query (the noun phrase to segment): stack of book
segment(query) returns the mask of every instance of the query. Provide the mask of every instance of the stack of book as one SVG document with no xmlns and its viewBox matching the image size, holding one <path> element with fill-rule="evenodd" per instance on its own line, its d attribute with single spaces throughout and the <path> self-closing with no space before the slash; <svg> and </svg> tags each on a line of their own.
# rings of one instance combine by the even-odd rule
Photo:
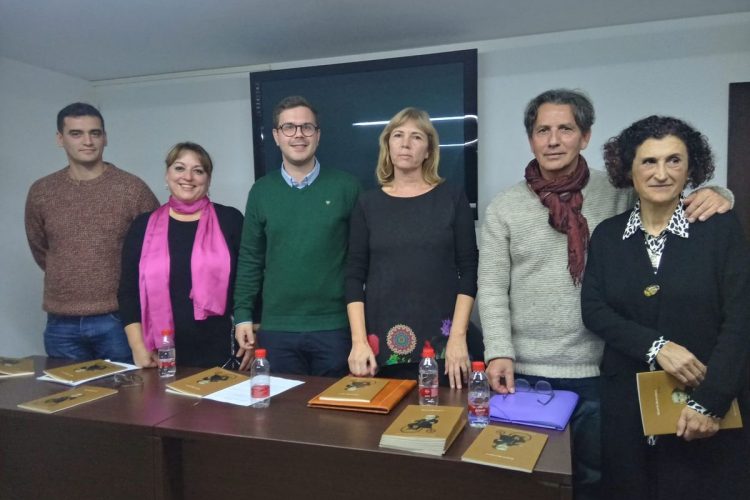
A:
<svg viewBox="0 0 750 500">
<path fill-rule="evenodd" d="M 440 456 L 444 454 L 456 438 L 464 428 L 467 421 L 466 409 L 462 407 L 408 405 L 404 410 L 392 423 L 381 436 L 380 447 Z"/>
<path fill-rule="evenodd" d="M 12 358 L 0 357 L 0 379 L 22 376 L 33 375 L 34 373 L 34 363 L 32 358 Z"/>
<path fill-rule="evenodd" d="M 532 472 L 548 438 L 547 435 L 523 429 L 492 425 L 484 429 L 461 457 L 462 461 L 526 472 Z"/>
<path fill-rule="evenodd" d="M 348 376 L 339 380 L 317 396 L 308 401 L 308 407 L 322 408 L 387 414 L 407 394 L 416 386 L 416 381 L 408 380 L 377 378 L 364 378 Z"/>
</svg>

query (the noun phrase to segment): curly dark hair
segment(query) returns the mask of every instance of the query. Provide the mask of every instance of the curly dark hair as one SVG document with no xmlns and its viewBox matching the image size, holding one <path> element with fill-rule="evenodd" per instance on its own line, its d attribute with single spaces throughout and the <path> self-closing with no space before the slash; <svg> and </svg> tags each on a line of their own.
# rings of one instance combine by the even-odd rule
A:
<svg viewBox="0 0 750 500">
<path fill-rule="evenodd" d="M 707 138 L 685 121 L 672 117 L 653 115 L 635 122 L 625 129 L 617 136 L 610 138 L 603 147 L 603 153 L 606 169 L 611 183 L 618 188 L 632 187 L 632 164 L 639 146 L 649 139 L 661 139 L 669 135 L 677 137 L 685 144 L 688 154 L 688 172 L 687 187 L 695 188 L 713 177 L 715 166 L 712 153 Z"/>
</svg>

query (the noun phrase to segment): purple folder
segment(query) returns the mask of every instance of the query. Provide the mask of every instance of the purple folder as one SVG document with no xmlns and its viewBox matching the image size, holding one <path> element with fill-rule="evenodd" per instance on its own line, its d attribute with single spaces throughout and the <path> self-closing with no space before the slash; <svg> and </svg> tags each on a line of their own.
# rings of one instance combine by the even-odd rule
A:
<svg viewBox="0 0 750 500">
<path fill-rule="evenodd" d="M 576 406 L 578 399 L 578 395 L 572 391 L 554 390 L 554 397 L 545 406 L 538 401 L 546 401 L 549 397 L 535 392 L 518 392 L 505 396 L 496 393 L 490 400 L 490 419 L 496 421 L 563 430 L 567 424 Z"/>
</svg>

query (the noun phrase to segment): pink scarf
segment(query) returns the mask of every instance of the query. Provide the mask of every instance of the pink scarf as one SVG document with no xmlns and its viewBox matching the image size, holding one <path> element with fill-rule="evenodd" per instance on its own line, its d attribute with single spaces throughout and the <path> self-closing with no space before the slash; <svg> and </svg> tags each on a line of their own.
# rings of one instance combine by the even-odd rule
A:
<svg viewBox="0 0 750 500">
<path fill-rule="evenodd" d="M 212 315 L 224 315 L 226 308 L 230 269 L 230 256 L 228 247 L 220 227 L 214 206 L 207 197 L 191 203 L 181 202 L 170 196 L 168 203 L 155 210 L 149 218 L 143 243 L 139 269 L 139 285 L 143 334 L 146 347 L 151 350 L 155 349 L 161 337 L 161 331 L 167 329 L 175 330 L 169 289 L 170 277 L 170 259 L 168 242 L 169 208 L 180 214 L 193 214 L 202 210 L 192 250 L 191 259 L 192 288 L 190 294 L 193 303 L 195 320 L 203 320 Z"/>
</svg>

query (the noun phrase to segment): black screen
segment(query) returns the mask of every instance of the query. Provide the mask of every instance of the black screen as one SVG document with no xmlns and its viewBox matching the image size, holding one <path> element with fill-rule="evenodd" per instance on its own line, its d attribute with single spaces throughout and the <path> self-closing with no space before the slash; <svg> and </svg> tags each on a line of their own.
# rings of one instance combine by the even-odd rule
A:
<svg viewBox="0 0 750 500">
<path fill-rule="evenodd" d="M 471 203 L 475 206 L 477 199 L 477 50 L 464 51 L 343 64 L 251 73 L 250 77 L 253 108 L 253 129 L 255 172 L 256 179 L 281 167 L 281 154 L 272 137 L 272 110 L 280 100 L 291 95 L 302 95 L 318 110 L 321 139 L 316 155 L 322 165 L 348 171 L 359 178 L 366 190 L 376 187 L 375 168 L 379 151 L 378 138 L 388 120 L 404 107 L 411 106 L 423 109 L 429 113 L 438 132 L 441 143 L 439 173 L 448 182 L 463 186 Z"/>
</svg>

